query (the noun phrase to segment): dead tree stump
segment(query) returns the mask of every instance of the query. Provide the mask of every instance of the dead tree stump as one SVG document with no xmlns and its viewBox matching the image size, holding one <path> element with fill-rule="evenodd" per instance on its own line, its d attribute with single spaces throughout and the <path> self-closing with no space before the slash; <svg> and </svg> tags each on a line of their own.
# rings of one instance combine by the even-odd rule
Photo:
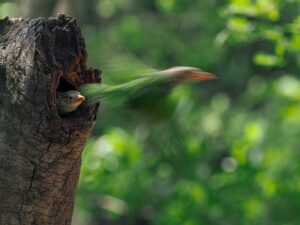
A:
<svg viewBox="0 0 300 225">
<path fill-rule="evenodd" d="M 76 188 L 79 176 L 82 149 L 95 123 L 97 105 L 79 109 L 63 117 L 58 115 L 56 107 L 56 90 L 65 91 L 79 88 L 82 84 L 99 82 L 100 71 L 87 67 L 86 62 L 87 56 L 84 41 L 74 18 L 60 15 L 56 18 L 20 19 L 6 18 L 0 21 L 0 225 L 67 225 L 71 224 Z"/>
</svg>

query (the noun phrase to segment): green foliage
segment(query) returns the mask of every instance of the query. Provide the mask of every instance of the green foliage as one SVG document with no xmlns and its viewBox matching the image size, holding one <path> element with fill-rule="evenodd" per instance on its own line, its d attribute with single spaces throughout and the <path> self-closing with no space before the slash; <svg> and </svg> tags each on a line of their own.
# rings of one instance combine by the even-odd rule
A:
<svg viewBox="0 0 300 225">
<path fill-rule="evenodd" d="M 227 7 L 223 10 L 223 14 L 228 17 L 227 27 L 229 33 L 235 41 L 248 43 L 252 42 L 256 44 L 263 43 L 269 47 L 263 49 L 265 51 L 257 51 L 254 55 L 254 62 L 258 65 L 265 67 L 283 67 L 287 63 L 286 59 L 291 55 L 297 59 L 298 58 L 297 53 L 299 53 L 300 26 L 299 19 L 299 1 L 295 0 L 286 2 L 278 0 L 258 0 L 254 1 L 248 0 L 243 1 L 239 0 L 231 0 Z"/>
<path fill-rule="evenodd" d="M 19 13 L 19 10 L 16 4 L 9 1 L 3 1 L 5 2 L 0 1 L 0 18 L 6 17 L 7 16 L 14 17 L 18 17 Z"/>
<path fill-rule="evenodd" d="M 118 55 L 108 50 L 123 45 L 125 50 L 118 51 L 122 53 L 129 51 L 138 56 L 141 62 L 161 68 L 166 68 L 177 64 L 200 67 L 219 76 L 219 81 L 176 88 L 172 96 L 179 104 L 175 114 L 176 120 L 166 124 L 146 124 L 133 115 L 102 105 L 94 135 L 89 141 L 84 152 L 82 170 L 78 194 L 76 214 L 77 224 L 95 224 L 106 221 L 110 224 L 164 224 L 168 225 L 235 224 L 247 225 L 258 224 L 281 224 L 297 225 L 299 220 L 300 200 L 299 190 L 300 186 L 298 156 L 300 128 L 300 82 L 299 78 L 300 60 L 300 36 L 299 1 L 259 0 L 230 0 L 226 4 L 216 1 L 190 1 L 170 0 L 140 1 L 134 4 L 132 0 L 117 1 L 102 1 L 98 3 L 97 11 L 104 25 L 99 28 L 88 26 L 84 31 L 92 64 L 104 67 L 104 82 L 108 83 L 115 79 L 127 80 L 111 74 L 105 74 L 105 67 L 116 68 L 114 73 L 129 68 L 117 60 L 108 60 Z"/>
</svg>

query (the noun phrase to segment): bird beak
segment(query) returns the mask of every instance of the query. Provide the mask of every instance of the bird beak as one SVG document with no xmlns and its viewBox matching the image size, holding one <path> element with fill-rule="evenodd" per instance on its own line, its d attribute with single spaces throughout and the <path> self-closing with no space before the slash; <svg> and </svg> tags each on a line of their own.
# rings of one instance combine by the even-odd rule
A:
<svg viewBox="0 0 300 225">
<path fill-rule="evenodd" d="M 73 100 L 76 102 L 81 102 L 85 101 L 85 97 L 81 95 L 79 95 Z"/>
<path fill-rule="evenodd" d="M 202 71 L 192 71 L 189 77 L 188 76 L 188 80 L 213 80 L 218 78 L 214 75 L 210 73 Z"/>
</svg>

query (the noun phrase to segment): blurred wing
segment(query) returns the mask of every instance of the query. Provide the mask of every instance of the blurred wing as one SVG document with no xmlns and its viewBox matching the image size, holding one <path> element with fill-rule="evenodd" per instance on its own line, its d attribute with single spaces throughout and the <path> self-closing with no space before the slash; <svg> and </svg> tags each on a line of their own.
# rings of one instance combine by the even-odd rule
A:
<svg viewBox="0 0 300 225">
<path fill-rule="evenodd" d="M 166 121 L 167 123 L 166 142 L 166 152 L 167 152 L 172 155 L 176 155 L 178 156 L 185 155 L 184 151 L 186 151 L 186 146 L 184 140 L 184 131 L 175 115 L 175 113 L 170 119 Z"/>
<path fill-rule="evenodd" d="M 114 106 L 126 107 L 126 103 L 131 97 L 134 94 L 143 87 L 154 82 L 155 82 L 155 76 L 145 76 L 145 77 L 137 79 L 132 80 L 129 82 L 117 85 L 97 84 L 87 84 L 83 85 L 80 89 L 81 94 L 86 97 L 85 105 L 89 105 L 105 100 L 109 101 Z"/>
<path fill-rule="evenodd" d="M 121 96 L 122 96 L 121 90 L 119 90 L 115 87 L 117 86 L 113 86 L 102 84 L 85 84 L 87 85 L 83 85 L 80 89 L 81 94 L 86 97 L 85 105 L 90 105 L 104 100 L 104 101 L 113 99 L 117 99 Z"/>
<path fill-rule="evenodd" d="M 175 115 L 170 118 L 166 119 L 162 121 L 157 121 L 148 125 L 149 133 L 147 138 L 144 142 L 151 146 L 158 146 L 154 150 L 160 151 L 169 162 L 174 165 L 186 164 L 189 160 L 185 157 L 187 156 L 186 150 L 187 148 L 184 137 L 185 132 Z M 178 173 L 186 173 L 186 171 L 178 171 Z"/>
<path fill-rule="evenodd" d="M 100 55 L 100 64 L 104 74 L 103 79 L 103 83 L 108 84 L 120 84 L 145 76 L 152 75 L 157 71 L 146 64 L 135 55 L 127 50 L 120 48 L 115 47 L 114 49 L 110 48 L 103 49 Z"/>
</svg>

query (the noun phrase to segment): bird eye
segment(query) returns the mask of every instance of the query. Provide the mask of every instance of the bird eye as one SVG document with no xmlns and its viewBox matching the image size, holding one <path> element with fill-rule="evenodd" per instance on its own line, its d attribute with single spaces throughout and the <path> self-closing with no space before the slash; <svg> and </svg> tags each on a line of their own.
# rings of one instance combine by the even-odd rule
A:
<svg viewBox="0 0 300 225">
<path fill-rule="evenodd" d="M 72 97 L 70 96 L 67 98 L 72 99 Z"/>
</svg>

